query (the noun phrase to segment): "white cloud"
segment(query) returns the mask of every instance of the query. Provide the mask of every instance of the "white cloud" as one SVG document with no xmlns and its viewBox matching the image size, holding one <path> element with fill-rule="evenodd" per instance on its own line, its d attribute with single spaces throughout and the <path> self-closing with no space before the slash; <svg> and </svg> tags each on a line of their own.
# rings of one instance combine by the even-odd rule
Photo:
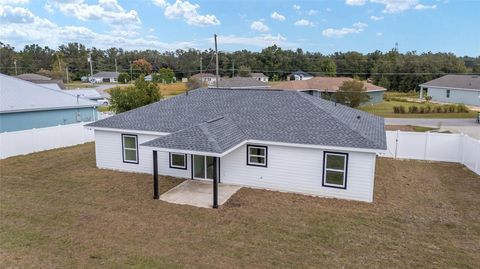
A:
<svg viewBox="0 0 480 269">
<path fill-rule="evenodd" d="M 218 42 L 223 45 L 234 45 L 249 46 L 262 47 L 262 48 L 270 46 L 275 45 L 286 48 L 293 48 L 299 45 L 295 43 L 288 42 L 286 38 L 279 34 L 275 35 L 267 34 L 263 34 L 259 36 L 249 37 L 240 37 L 235 35 L 219 36 L 218 38 Z M 213 41 L 212 39 L 208 39 L 208 42 L 212 43 Z"/>
<path fill-rule="evenodd" d="M 315 15 L 319 12 L 317 10 L 311 9 L 308 11 L 308 15 L 313 16 L 311 15 Z"/>
<path fill-rule="evenodd" d="M 140 37 L 140 34 L 131 30 L 111 30 L 106 33 L 101 33 L 93 31 L 85 27 L 73 26 L 60 26 L 44 18 L 40 18 L 27 9 L 19 10 L 9 6 L 0 6 L 0 16 L 2 19 L 2 27 L 0 27 L 0 40 L 5 43 L 8 43 L 16 47 L 21 47 L 25 45 L 34 43 L 52 47 L 52 48 L 68 42 L 78 42 L 95 46 L 99 48 L 120 47 L 127 49 L 143 49 L 150 48 L 170 50 L 181 48 L 185 49 L 198 46 L 196 42 L 181 42 L 169 43 L 163 42 L 156 38 L 151 37 L 147 38 Z M 15 17 L 7 16 L 3 14 L 10 14 L 11 10 L 16 10 Z"/>
<path fill-rule="evenodd" d="M 165 7 L 164 15 L 168 18 L 172 19 L 183 18 L 185 22 L 190 25 L 199 26 L 204 26 L 219 25 L 220 21 L 215 17 L 217 16 L 209 14 L 205 15 L 198 14 L 198 9 L 201 7 L 197 4 L 193 4 L 188 1 L 184 0 L 176 0 L 173 4 L 163 1 L 154 1 L 159 5 L 164 2 L 164 9 Z"/>
<path fill-rule="evenodd" d="M 384 34 L 381 32 L 377 32 L 376 35 L 378 36 L 382 36 Z"/>
<path fill-rule="evenodd" d="M 308 20 L 304 19 L 302 19 L 297 21 L 293 24 L 296 26 L 314 26 L 314 24 Z"/>
<path fill-rule="evenodd" d="M 364 23 L 358 22 L 354 24 L 353 25 L 353 26 L 349 28 L 346 27 L 338 29 L 333 28 L 329 28 L 322 31 L 322 35 L 326 37 L 335 37 L 340 38 L 346 35 L 353 34 L 358 34 L 364 31 L 364 30 L 368 25 Z"/>
<path fill-rule="evenodd" d="M 300 10 L 301 7 L 299 5 L 295 4 L 294 3 L 293 8 L 296 10 Z"/>
<path fill-rule="evenodd" d="M 51 0 L 46 3 L 50 9 L 56 8 L 66 16 L 72 16 L 82 21 L 93 20 L 100 20 L 108 23 L 117 25 L 120 24 L 126 25 L 127 24 L 141 24 L 137 11 L 133 10 L 126 11 L 116 0 L 98 0 L 98 4 L 89 4 L 82 0 L 60 1 L 62 0 Z"/>
<path fill-rule="evenodd" d="M 271 16 L 272 19 L 280 21 L 283 21 L 287 18 L 283 15 L 282 15 L 275 11 L 275 12 L 272 13 Z"/>
<path fill-rule="evenodd" d="M 384 17 L 382 16 L 376 16 L 372 15 L 371 17 L 370 15 L 370 19 L 375 21 L 379 21 L 384 19 Z"/>
<path fill-rule="evenodd" d="M 419 10 L 430 9 L 434 9 L 438 6 L 434 5 L 424 5 L 418 2 L 419 0 L 370 0 L 370 2 L 384 5 L 383 13 L 399 13 L 408 10 L 412 9 Z M 347 0 L 344 2 L 348 5 L 357 6 L 362 6 L 366 4 L 368 0 Z"/>
<path fill-rule="evenodd" d="M 367 0 L 346 0 L 346 4 L 349 5 L 357 6 L 361 6 L 365 5 L 365 4 Z"/>
<path fill-rule="evenodd" d="M 254 21 L 250 26 L 251 29 L 260 32 L 268 32 L 270 28 L 261 21 Z"/>
<path fill-rule="evenodd" d="M 429 9 L 436 9 L 437 6 L 435 5 L 428 5 L 418 4 L 416 5 L 415 5 L 414 9 L 418 10 Z"/>
<path fill-rule="evenodd" d="M 27 4 L 31 1 L 27 0 L 0 0 L 0 4 L 3 5 L 20 5 Z"/>
<path fill-rule="evenodd" d="M 166 0 L 152 0 L 153 4 L 163 8 L 167 6 L 167 4 L 168 4 Z"/>
</svg>

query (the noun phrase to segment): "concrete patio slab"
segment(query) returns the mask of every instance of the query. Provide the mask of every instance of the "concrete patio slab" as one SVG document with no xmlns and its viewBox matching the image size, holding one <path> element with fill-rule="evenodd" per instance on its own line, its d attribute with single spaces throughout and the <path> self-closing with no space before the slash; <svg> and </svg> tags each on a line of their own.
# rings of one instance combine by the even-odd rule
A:
<svg viewBox="0 0 480 269">
<path fill-rule="evenodd" d="M 171 203 L 195 206 L 205 208 L 212 208 L 213 202 L 213 186 L 211 181 L 187 180 L 173 188 L 160 196 L 160 200 Z M 218 204 L 220 205 L 224 204 L 227 200 L 241 188 L 240 186 L 229 185 L 220 183 L 218 185 Z"/>
</svg>

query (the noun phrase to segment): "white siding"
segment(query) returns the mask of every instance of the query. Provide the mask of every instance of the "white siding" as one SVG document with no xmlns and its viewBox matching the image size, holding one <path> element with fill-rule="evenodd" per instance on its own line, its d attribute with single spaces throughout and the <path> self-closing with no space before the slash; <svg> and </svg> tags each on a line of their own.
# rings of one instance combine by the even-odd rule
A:
<svg viewBox="0 0 480 269">
<path fill-rule="evenodd" d="M 323 151 L 319 149 L 314 149 L 268 145 L 268 167 L 258 167 L 246 165 L 246 146 L 243 146 L 227 155 L 221 158 L 221 182 L 267 189 L 282 191 L 295 192 L 314 195 L 372 202 L 373 198 L 373 190 L 376 154 L 372 153 L 345 152 L 349 154 L 347 178 L 347 189 L 339 189 L 322 186 L 323 160 Z"/>
<path fill-rule="evenodd" d="M 145 173 L 153 173 L 153 148 L 139 146 L 143 143 L 158 137 L 153 135 L 138 134 L 139 154 L 139 164 L 125 163 L 123 162 L 122 151 L 122 143 L 121 132 L 112 132 L 95 130 L 96 163 L 98 168 L 111 169 L 123 171 Z M 158 151 L 158 166 L 159 174 L 177 177 L 187 178 L 191 178 L 190 165 L 190 155 L 187 156 L 187 170 L 169 168 L 169 153 Z M 124 133 L 128 135 L 133 133 Z"/>
</svg>

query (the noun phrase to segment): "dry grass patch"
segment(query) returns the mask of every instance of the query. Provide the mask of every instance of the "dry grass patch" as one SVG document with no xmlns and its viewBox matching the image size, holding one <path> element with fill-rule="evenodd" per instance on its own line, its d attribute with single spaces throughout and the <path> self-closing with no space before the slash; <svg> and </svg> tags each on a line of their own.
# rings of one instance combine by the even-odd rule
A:
<svg viewBox="0 0 480 269">
<path fill-rule="evenodd" d="M 180 82 L 175 82 L 177 83 L 165 84 L 160 83 L 159 82 L 158 87 L 160 90 L 161 95 L 164 97 L 169 97 L 177 95 L 182 93 L 186 91 L 187 89 L 186 83 Z"/>
<path fill-rule="evenodd" d="M 151 175 L 127 173 L 96 169 L 93 144 L 80 146 L 0 160 L 1 177 L 0 200 L 1 209 L 0 232 L 0 268 L 180 268 L 184 267 L 205 268 L 245 267 L 266 268 L 301 268 L 310 267 L 343 268 L 480 268 L 480 177 L 458 164 L 378 159 L 376 175 L 375 202 L 371 204 L 243 188 L 218 210 L 197 208 L 152 200 Z M 161 177 L 161 192 L 165 192 L 182 180 Z"/>
</svg>

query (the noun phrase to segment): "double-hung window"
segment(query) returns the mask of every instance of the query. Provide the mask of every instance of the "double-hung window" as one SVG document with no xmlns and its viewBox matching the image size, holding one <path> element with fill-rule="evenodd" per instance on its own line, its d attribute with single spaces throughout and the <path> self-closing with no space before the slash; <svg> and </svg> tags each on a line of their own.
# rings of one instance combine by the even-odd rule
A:
<svg viewBox="0 0 480 269">
<path fill-rule="evenodd" d="M 447 89 L 446 92 L 446 98 L 450 98 L 450 89 Z"/>
<path fill-rule="evenodd" d="M 322 185 L 326 187 L 330 187 L 337 188 L 346 189 L 347 174 L 348 160 L 348 154 L 344 153 L 328 152 L 324 152 L 324 159 L 323 180 Z"/>
<path fill-rule="evenodd" d="M 170 168 L 179 169 L 187 169 L 187 165 L 186 154 L 176 153 L 170 153 Z"/>
<path fill-rule="evenodd" d="M 128 163 L 134 163 L 138 164 L 138 139 L 136 135 L 134 135 L 122 134 L 122 138 L 123 158 L 123 162 Z"/>
<path fill-rule="evenodd" d="M 247 165 L 258 166 L 267 167 L 267 151 L 268 151 L 266 146 L 248 145 L 247 146 Z"/>
</svg>

